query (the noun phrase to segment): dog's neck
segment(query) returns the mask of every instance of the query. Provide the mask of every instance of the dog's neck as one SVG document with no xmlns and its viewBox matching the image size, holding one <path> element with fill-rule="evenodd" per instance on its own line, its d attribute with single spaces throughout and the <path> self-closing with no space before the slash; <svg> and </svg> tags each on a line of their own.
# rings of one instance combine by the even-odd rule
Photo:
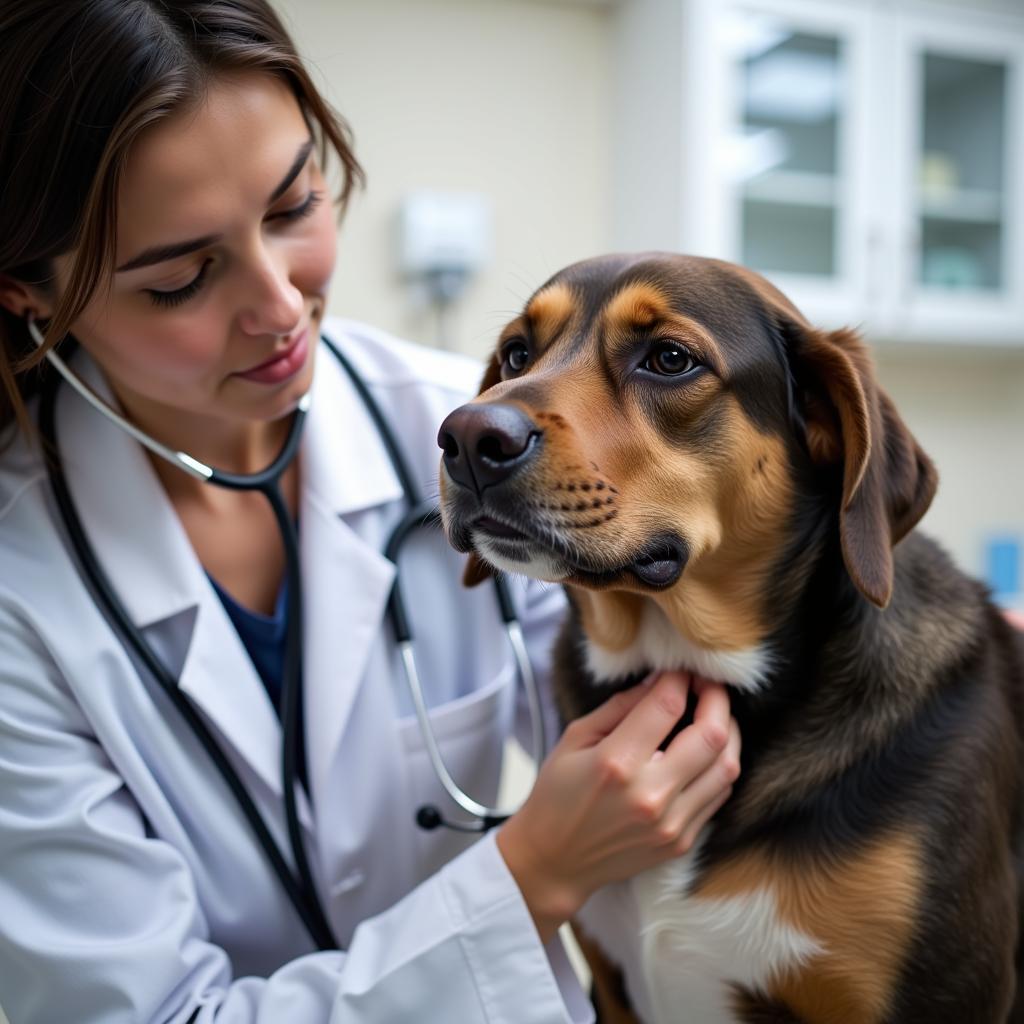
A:
<svg viewBox="0 0 1024 1024">
<path fill-rule="evenodd" d="M 585 665 L 598 683 L 612 683 L 654 670 L 681 669 L 729 683 L 742 690 L 755 691 L 763 685 L 772 667 L 772 652 L 758 633 L 754 616 L 737 607 L 724 595 L 697 588 L 685 588 L 697 595 L 695 600 L 676 592 L 669 601 L 623 592 L 593 594 L 582 590 L 575 594 L 583 622 Z M 719 623 L 737 626 L 736 636 L 723 637 Z M 709 621 L 714 625 L 710 630 L 700 628 Z M 745 637 L 747 642 L 737 643 L 736 637 Z"/>
<path fill-rule="evenodd" d="M 743 692 L 756 693 L 800 666 L 815 643 L 814 634 L 808 635 L 806 623 L 839 614 L 839 604 L 861 604 L 842 568 L 834 523 L 824 514 L 805 518 L 803 527 L 793 533 L 782 551 L 766 553 L 745 563 L 742 572 L 724 572 L 712 563 L 687 572 L 677 585 L 663 594 L 647 595 L 621 591 L 591 592 L 573 588 L 584 637 L 583 654 L 586 667 L 597 684 L 616 684 L 654 670 L 682 669 L 727 683 Z"/>
</svg>

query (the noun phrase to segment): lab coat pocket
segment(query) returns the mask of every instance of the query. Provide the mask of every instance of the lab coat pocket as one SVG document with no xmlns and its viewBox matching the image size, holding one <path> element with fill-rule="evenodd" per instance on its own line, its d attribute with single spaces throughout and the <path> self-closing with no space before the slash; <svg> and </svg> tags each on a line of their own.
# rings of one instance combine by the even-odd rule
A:
<svg viewBox="0 0 1024 1024">
<path fill-rule="evenodd" d="M 446 768 L 458 786 L 479 803 L 493 805 L 498 793 L 505 741 L 513 730 L 515 667 L 509 663 L 485 686 L 447 702 L 428 709 L 430 724 Z M 409 788 L 415 808 L 429 803 L 437 807 L 446 819 L 464 821 L 470 817 L 446 793 L 432 765 L 418 721 L 414 715 L 404 717 L 397 722 Z M 417 829 L 424 878 L 433 873 L 453 856 L 472 843 L 477 836 L 439 828 L 429 832 Z"/>
</svg>

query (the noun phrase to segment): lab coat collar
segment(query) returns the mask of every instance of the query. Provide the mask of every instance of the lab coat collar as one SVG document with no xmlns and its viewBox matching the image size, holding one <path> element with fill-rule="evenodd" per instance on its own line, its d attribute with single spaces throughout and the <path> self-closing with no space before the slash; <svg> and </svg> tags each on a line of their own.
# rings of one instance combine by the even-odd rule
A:
<svg viewBox="0 0 1024 1024">
<path fill-rule="evenodd" d="M 58 400 L 58 440 L 69 485 L 86 533 L 130 619 L 142 630 L 196 608 L 193 629 L 178 683 L 273 791 L 280 795 L 280 724 L 260 679 L 193 551 L 186 534 L 141 446 L 64 386 Z M 326 786 L 327 774 L 350 711 L 372 643 L 379 632 L 393 574 L 393 566 L 344 522 L 341 515 L 402 498 L 402 490 L 376 429 L 353 386 L 329 351 L 321 344 L 301 450 L 303 494 L 300 510 L 300 542 L 304 572 L 307 748 L 314 796 Z M 114 398 L 95 364 L 81 351 L 74 360 L 76 371 L 108 402 Z M 309 815 L 300 803 L 300 812 L 308 825 Z"/>
<path fill-rule="evenodd" d="M 373 646 L 383 627 L 383 618 L 395 573 L 393 564 L 358 534 L 346 517 L 371 507 L 401 501 L 404 494 L 376 425 L 347 374 L 325 345 L 320 345 L 308 429 L 303 455 L 306 472 L 300 516 L 300 547 L 304 574 L 306 735 L 312 793 L 316 804 L 323 806 L 329 795 L 331 770 Z M 346 351 L 354 363 L 357 354 Z"/>
<path fill-rule="evenodd" d="M 187 537 L 142 446 L 64 385 L 59 391 L 57 409 L 57 443 L 69 487 L 86 534 L 95 549 L 99 561 L 133 624 L 142 629 L 195 607 L 207 583 Z M 118 410 L 118 404 L 97 365 L 81 350 L 72 361 L 72 370 L 105 401 Z"/>
<path fill-rule="evenodd" d="M 64 386 L 59 395 L 58 441 L 68 479 L 87 533 L 97 547 L 102 563 L 133 622 L 141 629 L 197 605 L 197 593 L 208 585 L 183 529 L 142 446 Z M 317 500 L 318 507 L 343 515 L 403 499 L 403 491 L 379 432 L 352 382 L 324 344 L 316 352 L 317 362 L 300 454 L 304 489 Z M 100 370 L 83 351 L 76 353 L 73 370 L 115 409 L 119 406 Z"/>
<path fill-rule="evenodd" d="M 67 481 L 87 538 L 130 620 L 151 643 L 166 620 L 192 612 L 192 631 L 177 634 L 181 648 L 165 654 L 167 666 L 181 664 L 178 685 L 274 793 L 281 794 L 279 771 L 280 730 L 275 711 L 238 636 L 193 551 L 190 542 L 141 446 L 65 386 L 57 398 L 57 440 Z M 80 351 L 73 360 L 73 370 L 104 399 L 117 407 L 107 383 L 94 363 Z M 309 822 L 308 808 L 301 815 Z"/>
<path fill-rule="evenodd" d="M 316 355 L 317 363 L 312 390 L 312 401 L 303 453 L 307 486 L 319 499 L 323 507 L 343 515 L 404 498 L 403 490 L 378 429 L 354 385 L 326 344 L 320 344 Z M 357 352 L 341 338 L 332 338 L 362 374 Z"/>
</svg>

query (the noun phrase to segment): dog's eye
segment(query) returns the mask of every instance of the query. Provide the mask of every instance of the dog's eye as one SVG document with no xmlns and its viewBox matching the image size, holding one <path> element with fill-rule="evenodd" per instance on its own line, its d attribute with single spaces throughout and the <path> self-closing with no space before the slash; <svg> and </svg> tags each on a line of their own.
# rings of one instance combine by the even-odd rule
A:
<svg viewBox="0 0 1024 1024">
<path fill-rule="evenodd" d="M 525 343 L 521 341 L 512 341 L 505 346 L 502 355 L 503 367 L 514 373 L 519 373 L 525 368 L 529 360 L 529 351 Z"/>
<path fill-rule="evenodd" d="M 673 343 L 662 343 L 648 357 L 643 364 L 643 368 L 660 375 L 673 376 L 684 374 L 697 367 L 698 363 L 686 349 Z"/>
</svg>

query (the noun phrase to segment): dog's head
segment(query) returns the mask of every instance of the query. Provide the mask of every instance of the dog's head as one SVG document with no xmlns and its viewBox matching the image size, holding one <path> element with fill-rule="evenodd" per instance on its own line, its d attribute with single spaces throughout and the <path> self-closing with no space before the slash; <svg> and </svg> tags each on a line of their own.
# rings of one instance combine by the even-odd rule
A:
<svg viewBox="0 0 1024 1024">
<path fill-rule="evenodd" d="M 589 590 L 648 596 L 664 607 L 689 601 L 692 633 L 705 635 L 691 614 L 703 606 L 708 629 L 719 605 L 748 609 L 751 619 L 765 626 L 764 596 L 783 559 L 793 556 L 794 525 L 813 500 L 838 523 L 843 561 L 853 583 L 874 605 L 886 606 L 893 586 L 892 546 L 923 516 L 934 494 L 936 473 L 877 384 L 866 348 L 852 331 L 823 332 L 812 328 L 786 298 L 757 274 L 723 262 L 668 254 L 602 257 L 573 265 L 546 282 L 502 333 L 477 399 L 449 415 L 439 433 L 443 519 L 451 543 L 473 553 L 466 578 L 471 583 L 491 566 Z"/>
</svg>

